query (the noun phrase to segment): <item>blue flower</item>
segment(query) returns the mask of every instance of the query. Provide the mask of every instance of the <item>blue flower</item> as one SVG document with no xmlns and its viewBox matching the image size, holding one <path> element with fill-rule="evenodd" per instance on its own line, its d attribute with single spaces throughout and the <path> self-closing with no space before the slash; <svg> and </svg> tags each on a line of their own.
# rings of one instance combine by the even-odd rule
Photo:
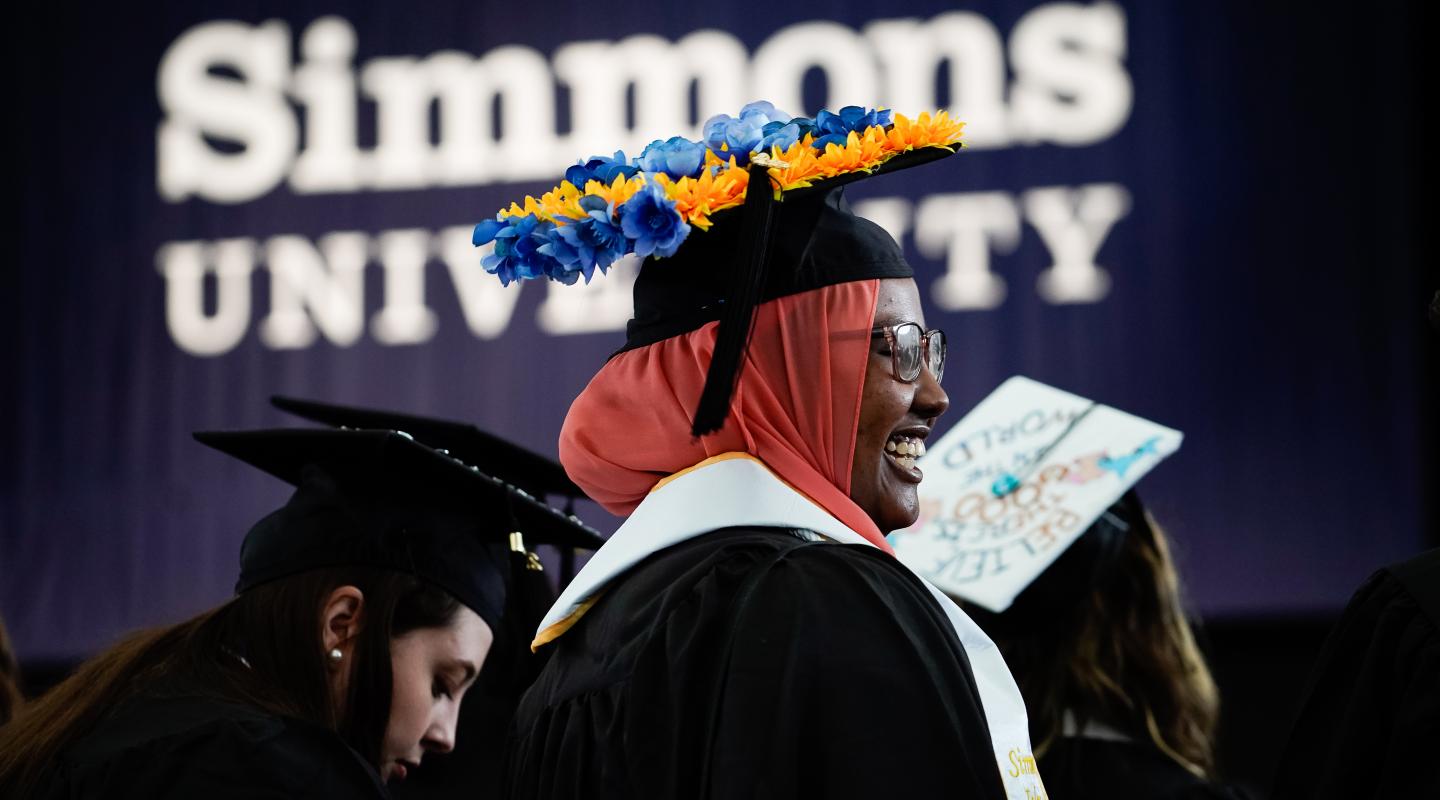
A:
<svg viewBox="0 0 1440 800">
<path fill-rule="evenodd" d="M 587 161 L 581 162 L 568 168 L 565 174 L 565 179 L 583 191 L 588 180 L 597 180 L 607 185 L 612 184 L 616 177 L 622 175 L 627 179 L 639 171 L 639 167 L 630 164 L 623 151 L 617 150 L 613 158 L 593 156 Z"/>
<path fill-rule="evenodd" d="M 748 163 L 749 153 L 758 146 L 763 136 L 763 125 L 757 121 L 731 118 L 727 115 L 719 115 L 706 122 L 704 130 L 706 146 L 724 160 L 733 155 L 741 166 Z"/>
<path fill-rule="evenodd" d="M 570 245 L 561 233 L 566 226 L 552 225 L 545 233 L 545 242 L 537 248 L 537 252 L 550 258 L 553 263 L 552 268 L 546 271 L 546 275 L 553 280 L 568 285 L 576 283 L 583 271 L 578 249 Z"/>
<path fill-rule="evenodd" d="M 565 271 L 553 257 L 539 249 L 547 243 L 550 230 L 555 226 L 551 223 L 528 215 L 511 217 L 501 220 L 487 220 L 477 224 L 472 236 L 472 242 L 476 247 L 494 241 L 494 252 L 482 258 L 482 265 L 485 270 L 499 277 L 504 286 L 515 280 L 526 280 L 561 273 Z"/>
<path fill-rule="evenodd" d="M 771 122 L 787 122 L 792 119 L 791 115 L 779 110 L 771 102 L 762 100 L 749 103 L 741 109 L 740 118 L 759 122 L 762 126 Z"/>
<path fill-rule="evenodd" d="M 619 208 L 621 228 L 625 236 L 634 242 L 633 253 L 644 258 L 651 255 L 666 257 L 673 255 L 689 233 L 690 227 L 676 210 L 674 201 L 670 199 L 660 185 L 648 182 Z"/>
<path fill-rule="evenodd" d="M 850 132 L 862 133 L 868 128 L 874 126 L 886 127 L 892 124 L 892 112 L 888 109 L 882 111 L 868 110 L 858 106 L 845 106 L 838 114 L 827 110 L 820 110 L 814 121 L 814 131 L 817 137 L 812 144 L 816 150 L 823 151 L 827 144 L 833 143 L 843 146 L 846 142 Z"/>
<path fill-rule="evenodd" d="M 552 231 L 549 242 L 542 248 L 566 269 L 569 280 L 560 279 L 567 283 L 573 283 L 575 274 L 583 275 L 588 284 L 597 266 L 603 273 L 617 260 L 627 254 L 630 244 L 620 227 L 614 223 L 611 207 L 602 199 L 594 196 L 585 196 L 578 201 L 588 217 L 556 228 Z"/>
<path fill-rule="evenodd" d="M 657 140 L 651 142 L 637 159 L 637 163 L 642 170 L 649 172 L 664 172 L 672 178 L 694 177 L 698 175 L 704 162 L 705 146 L 688 140 L 682 137 L 676 136 L 665 141 Z"/>
<path fill-rule="evenodd" d="M 794 122 L 785 122 L 775 121 L 769 123 L 762 128 L 762 138 L 757 149 L 764 152 L 770 151 L 772 147 L 778 146 L 782 151 L 787 150 L 805 134 L 802 127 Z"/>
<path fill-rule="evenodd" d="M 733 154 L 741 166 L 748 163 L 750 153 L 765 146 L 766 128 L 774 123 L 786 124 L 793 118 L 788 114 L 778 110 L 768 101 L 758 101 L 745 105 L 737 119 L 723 113 L 708 119 L 703 128 L 704 144 L 724 160 Z"/>
</svg>

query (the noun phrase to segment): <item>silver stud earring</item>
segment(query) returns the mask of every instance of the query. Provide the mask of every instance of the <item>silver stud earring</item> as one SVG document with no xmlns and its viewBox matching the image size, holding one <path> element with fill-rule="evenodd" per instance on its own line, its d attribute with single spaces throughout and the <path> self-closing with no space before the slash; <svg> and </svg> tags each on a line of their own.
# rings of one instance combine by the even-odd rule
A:
<svg viewBox="0 0 1440 800">
<path fill-rule="evenodd" d="M 341 650 L 337 648 L 334 648 L 329 651 L 328 655 L 331 661 L 337 663 L 343 659 L 343 654 Z"/>
</svg>

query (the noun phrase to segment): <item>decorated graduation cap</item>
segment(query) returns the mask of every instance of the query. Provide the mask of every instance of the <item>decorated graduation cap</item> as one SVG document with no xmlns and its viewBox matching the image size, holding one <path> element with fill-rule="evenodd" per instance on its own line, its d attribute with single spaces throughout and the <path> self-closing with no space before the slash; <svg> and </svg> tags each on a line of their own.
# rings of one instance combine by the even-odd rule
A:
<svg viewBox="0 0 1440 800">
<path fill-rule="evenodd" d="M 703 437 L 724 425 L 758 304 L 775 298 L 848 281 L 912 276 L 897 243 L 881 227 L 852 213 L 840 190 L 846 183 L 943 158 L 958 152 L 963 124 L 940 112 L 912 119 L 891 111 L 850 107 L 809 118 L 793 117 L 762 101 L 747 105 L 736 118 L 721 114 L 705 123 L 703 142 L 677 137 L 652 142 L 637 158 L 593 157 L 570 168 L 564 181 L 538 199 L 528 197 L 475 226 L 474 245 L 494 245 L 481 264 L 504 282 L 543 277 L 565 283 L 588 280 L 629 254 L 646 259 L 634 288 L 635 307 L 623 352 L 719 322 L 714 352 L 692 425 L 692 434 Z"/>
<path fill-rule="evenodd" d="M 523 492 L 403 433 L 387 430 L 282 429 L 195 433 L 195 439 L 258 468 L 296 487 L 288 503 L 259 521 L 244 537 L 237 593 L 280 578 L 324 567 L 367 565 L 410 573 L 447 591 L 495 628 L 504 614 L 510 572 L 507 539 L 516 528 L 525 530 L 534 541 L 577 547 L 597 548 L 602 540 L 594 530 Z"/>
<path fill-rule="evenodd" d="M 1004 612 L 1017 602 L 1020 616 L 1038 616 L 1066 586 L 1083 586 L 1130 531 L 1148 522 L 1131 488 L 1159 462 L 1178 450 L 1184 436 L 1178 431 L 1017 375 L 1006 381 L 936 443 L 918 463 L 927 475 L 920 488 L 921 515 L 913 527 L 890 535 L 898 557 L 947 592 L 993 613 Z M 1036 580 L 1054 565 L 1057 571 L 1042 587 Z"/>
</svg>

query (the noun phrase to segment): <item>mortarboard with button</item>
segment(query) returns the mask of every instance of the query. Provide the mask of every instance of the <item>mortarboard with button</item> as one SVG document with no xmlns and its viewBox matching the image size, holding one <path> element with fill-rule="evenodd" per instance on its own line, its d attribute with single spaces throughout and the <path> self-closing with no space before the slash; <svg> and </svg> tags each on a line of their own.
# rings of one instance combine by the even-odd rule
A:
<svg viewBox="0 0 1440 800">
<path fill-rule="evenodd" d="M 557 495 L 563 498 L 565 513 L 573 516 L 575 500 L 585 498 L 585 494 L 567 475 L 558 462 L 479 428 L 473 424 L 392 411 L 350 406 L 274 395 L 270 400 L 277 408 L 315 422 L 340 428 L 390 430 L 402 432 L 420 442 L 450 455 L 537 498 L 546 499 Z M 560 581 L 562 585 L 575 575 L 575 549 L 596 549 L 600 543 L 569 544 L 565 542 L 532 540 L 531 544 L 552 544 L 558 546 L 560 557 Z M 539 559 L 525 549 L 524 536 L 528 533 L 523 525 L 516 527 L 511 549 L 525 557 L 527 571 L 541 571 Z"/>
<path fill-rule="evenodd" d="M 506 612 L 506 590 L 512 570 L 506 541 L 514 530 L 524 529 L 534 541 L 569 547 L 597 548 L 603 541 L 599 534 L 576 519 L 495 478 L 405 434 L 387 430 L 279 429 L 196 433 L 194 438 L 295 486 L 290 501 L 255 524 L 243 540 L 237 593 L 273 580 L 317 568 L 364 564 L 411 573 L 449 592 L 494 627 Z"/>
</svg>

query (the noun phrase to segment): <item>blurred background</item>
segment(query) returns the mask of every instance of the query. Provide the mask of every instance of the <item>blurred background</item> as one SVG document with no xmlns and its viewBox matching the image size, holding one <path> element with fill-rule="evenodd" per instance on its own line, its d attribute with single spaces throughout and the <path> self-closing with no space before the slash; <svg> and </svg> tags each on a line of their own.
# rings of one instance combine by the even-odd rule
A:
<svg viewBox="0 0 1440 800">
<path fill-rule="evenodd" d="M 192 441 L 190 431 L 293 424 L 267 404 L 275 393 L 469 420 L 551 456 L 567 405 L 622 339 L 633 272 L 623 269 L 586 287 L 501 286 L 481 269 L 469 228 L 513 199 L 547 190 L 576 159 L 697 131 L 705 118 L 763 98 L 795 114 L 854 103 L 911 112 L 944 107 L 967 122 L 967 151 L 938 165 L 860 184 L 848 193 L 859 210 L 892 230 L 915 266 L 930 324 L 949 334 L 951 412 L 940 433 L 1008 376 L 1019 373 L 1185 431 L 1184 448 L 1138 487 L 1170 535 L 1225 698 L 1221 764 L 1228 778 L 1263 789 L 1326 630 L 1359 582 L 1378 567 L 1440 544 L 1437 472 L 1440 359 L 1423 310 L 1437 284 L 1431 227 L 1422 216 L 1432 130 L 1421 123 L 1426 27 L 1420 4 L 1313 2 L 809 2 L 790 5 L 332 2 L 178 2 L 81 8 L 53 2 L 6 28 L 8 193 L 0 308 L 0 608 L 33 693 L 131 628 L 185 618 L 228 597 L 247 525 L 287 497 L 287 487 Z M 618 523 L 592 505 L 580 514 L 605 531 Z"/>
</svg>

